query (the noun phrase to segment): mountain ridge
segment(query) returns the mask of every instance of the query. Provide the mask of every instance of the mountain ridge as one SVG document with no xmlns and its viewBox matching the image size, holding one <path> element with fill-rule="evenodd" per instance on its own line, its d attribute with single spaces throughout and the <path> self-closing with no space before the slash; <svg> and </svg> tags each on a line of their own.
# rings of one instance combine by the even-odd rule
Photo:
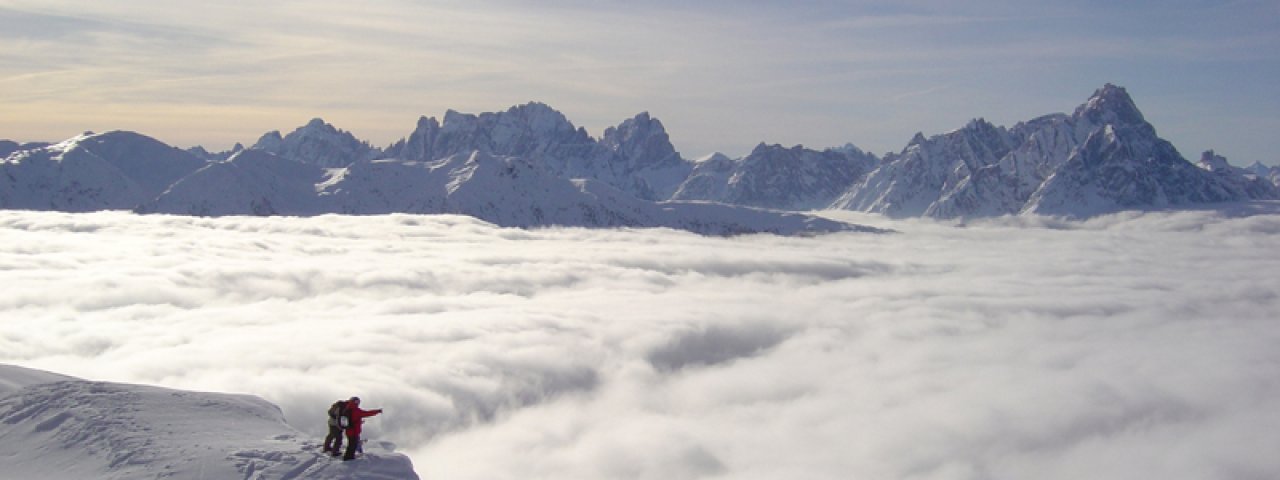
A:
<svg viewBox="0 0 1280 480">
<path fill-rule="evenodd" d="M 9 153 L 0 165 L 0 207 L 65 210 L 119 209 L 195 215 L 365 213 L 398 208 L 417 213 L 466 213 L 505 225 L 526 227 L 559 222 L 589 226 L 662 226 L 663 219 L 634 213 L 655 209 L 634 202 L 688 209 L 689 202 L 708 202 L 767 211 L 854 210 L 899 217 L 957 218 L 1028 214 L 1084 217 L 1131 208 L 1175 208 L 1197 204 L 1280 198 L 1280 169 L 1236 168 L 1215 154 L 1191 164 L 1155 131 L 1124 88 L 1106 83 L 1070 113 L 1052 113 L 1004 128 L 977 117 L 958 129 L 931 137 L 918 132 L 901 151 L 878 157 L 851 145 L 821 150 L 762 143 L 740 159 L 716 155 L 688 161 L 674 148 L 662 122 L 645 111 L 606 129 L 598 140 L 549 105 L 533 101 L 497 112 L 471 114 L 448 110 L 442 120 L 421 116 L 412 132 L 385 148 L 378 148 L 316 117 L 287 135 L 268 131 L 252 147 L 211 154 L 198 146 L 183 152 L 136 133 L 85 134 L 59 144 L 24 146 L 11 142 L 0 144 Z M 425 166 L 453 162 L 504 166 L 464 177 Z M 545 209 L 596 211 L 597 215 L 549 215 Z M 453 190 L 423 187 L 440 181 L 459 182 Z M 400 193 L 390 196 L 376 183 L 394 184 Z M 510 172 L 523 172 L 519 183 L 499 179 Z M 468 206 L 449 196 L 467 191 Z M 369 199 L 351 197 L 357 186 Z M 72 159 L 75 167 L 63 168 L 62 158 Z M 487 185 L 484 189 L 464 188 L 471 183 Z M 603 187 L 617 192 L 598 196 Z M 424 184 L 404 183 L 408 177 Z"/>
</svg>

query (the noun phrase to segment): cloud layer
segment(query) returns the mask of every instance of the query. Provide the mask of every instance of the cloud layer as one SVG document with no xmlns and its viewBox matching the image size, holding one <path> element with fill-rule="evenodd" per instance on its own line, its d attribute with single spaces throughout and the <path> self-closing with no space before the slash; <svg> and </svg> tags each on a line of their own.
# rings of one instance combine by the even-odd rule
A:
<svg viewBox="0 0 1280 480">
<path fill-rule="evenodd" d="M 406 216 L 210 219 L 106 213 L 81 215 L 4 211 L 0 221 L 0 361 L 94 379 L 257 394 L 282 406 L 293 424 L 320 436 L 324 409 L 335 399 L 355 394 L 388 413 L 371 421 L 369 437 L 398 443 L 426 478 L 920 478 L 1269 478 L 1280 474 L 1280 433 L 1278 340 L 1280 215 L 1233 218 L 1214 212 L 1118 214 L 1077 224 L 1021 217 L 957 226 L 842 214 L 902 233 L 833 235 L 804 239 L 761 236 L 706 238 L 667 230 L 501 229 L 461 216 Z"/>
</svg>

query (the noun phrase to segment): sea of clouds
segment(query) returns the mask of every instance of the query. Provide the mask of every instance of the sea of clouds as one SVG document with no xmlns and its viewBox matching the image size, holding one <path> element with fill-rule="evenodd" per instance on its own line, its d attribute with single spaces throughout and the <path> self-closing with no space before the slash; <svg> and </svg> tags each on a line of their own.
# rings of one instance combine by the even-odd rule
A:
<svg viewBox="0 0 1280 480">
<path fill-rule="evenodd" d="M 387 413 L 369 420 L 366 437 L 396 443 L 425 478 L 884 479 L 1277 478 L 1280 466 L 1280 214 L 1234 215 L 1212 211 L 1116 214 L 1084 222 L 1015 217 L 967 224 L 891 220 L 849 213 L 829 214 L 897 231 L 889 234 L 846 233 L 804 239 L 761 235 L 716 239 L 671 230 L 505 229 L 460 216 L 326 216 L 311 218 L 218 218 L 0 211 L 0 361 L 92 379 L 257 394 L 281 406 L 292 423 L 319 438 L 329 403 L 355 394 Z"/>
</svg>

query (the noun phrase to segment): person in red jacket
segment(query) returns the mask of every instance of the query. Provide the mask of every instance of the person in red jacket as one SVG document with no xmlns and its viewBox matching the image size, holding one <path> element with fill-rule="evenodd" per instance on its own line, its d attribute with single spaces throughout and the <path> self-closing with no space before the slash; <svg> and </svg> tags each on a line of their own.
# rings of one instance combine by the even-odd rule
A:
<svg viewBox="0 0 1280 480">
<path fill-rule="evenodd" d="M 354 459 L 355 453 L 360 443 L 361 426 L 364 418 L 377 415 L 382 413 L 382 409 L 365 410 L 359 408 L 360 400 L 358 397 L 352 397 L 348 401 L 346 407 L 349 420 L 346 430 L 347 443 L 345 453 L 343 457 L 344 461 Z"/>
</svg>

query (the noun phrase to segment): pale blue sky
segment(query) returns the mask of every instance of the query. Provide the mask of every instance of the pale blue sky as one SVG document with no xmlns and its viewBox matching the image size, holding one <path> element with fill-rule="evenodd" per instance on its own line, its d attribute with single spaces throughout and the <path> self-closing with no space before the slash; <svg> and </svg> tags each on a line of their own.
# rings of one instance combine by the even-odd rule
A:
<svg viewBox="0 0 1280 480">
<path fill-rule="evenodd" d="M 643 110 L 663 120 L 677 148 L 688 158 L 718 150 L 740 156 L 760 141 L 819 148 L 851 142 L 872 152 L 899 151 L 916 131 L 942 134 L 977 116 L 1007 126 L 1046 113 L 1070 111 L 1107 81 L 1127 88 L 1157 130 L 1191 160 L 1211 147 L 1238 165 L 1280 162 L 1276 139 L 1280 123 L 1280 1 L 1053 2 L 992 0 L 980 1 L 584 1 L 234 1 L 176 2 L 165 0 L 0 0 L 0 139 L 59 140 L 84 130 L 131 129 L 179 146 L 201 144 L 217 149 L 254 140 L 266 130 L 290 130 L 317 116 L 382 146 L 410 133 L 419 115 L 440 116 L 449 108 L 469 112 L 492 111 L 533 100 L 551 104 L 594 135 Z"/>
</svg>

